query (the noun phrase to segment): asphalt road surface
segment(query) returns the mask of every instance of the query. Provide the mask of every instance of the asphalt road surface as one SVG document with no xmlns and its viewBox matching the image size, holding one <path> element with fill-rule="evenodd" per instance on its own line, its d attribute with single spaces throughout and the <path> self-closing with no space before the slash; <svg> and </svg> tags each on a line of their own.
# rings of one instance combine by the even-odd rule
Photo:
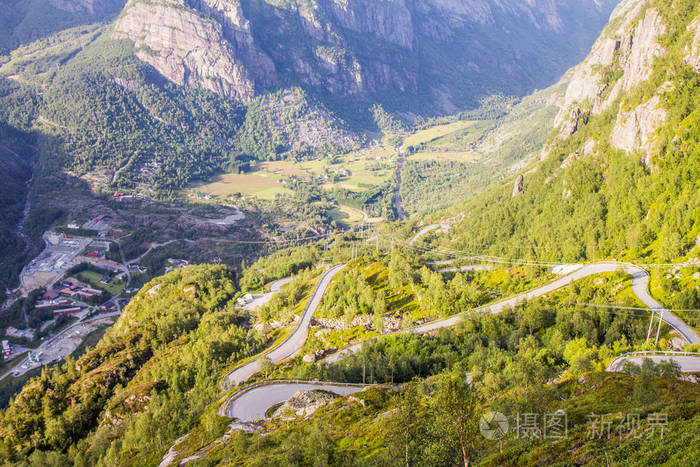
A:
<svg viewBox="0 0 700 467">
<path fill-rule="evenodd" d="M 237 419 L 242 422 L 249 422 L 264 419 L 266 411 L 271 407 L 287 400 L 297 392 L 304 390 L 325 390 L 343 396 L 355 393 L 364 389 L 364 385 L 350 385 L 319 382 L 321 383 L 280 383 L 268 384 L 256 387 L 242 393 L 230 401 L 225 413 L 228 417 Z"/>
<path fill-rule="evenodd" d="M 699 343 L 700 339 L 695 331 L 671 312 L 667 311 L 648 294 L 648 287 L 649 275 L 644 269 L 631 264 L 611 262 L 583 264 L 579 269 L 544 286 L 474 310 L 478 313 L 499 313 L 505 309 L 510 308 L 521 302 L 537 298 L 566 286 L 575 281 L 589 276 L 607 272 L 613 272 L 621 268 L 633 277 L 633 291 L 645 305 L 659 313 L 663 312 L 663 321 L 675 329 L 687 343 Z M 430 332 L 441 328 L 455 326 L 463 317 L 458 315 L 446 319 L 432 322 L 417 327 L 410 331 L 418 334 Z M 361 347 L 361 342 L 341 350 L 323 360 L 328 363 L 332 363 L 349 354 L 357 352 Z"/>
<path fill-rule="evenodd" d="M 274 363 L 278 363 L 294 356 L 300 351 L 306 339 L 311 319 L 316 310 L 320 304 L 324 294 L 331 282 L 333 278 L 346 264 L 342 264 L 332 268 L 324 274 L 316 288 L 296 328 L 290 336 L 281 345 L 270 352 L 266 356 Z M 261 370 L 261 357 L 251 362 L 236 369 L 227 375 L 225 381 L 229 387 L 234 387 L 246 381 L 254 374 Z"/>
<path fill-rule="evenodd" d="M 425 227 L 418 232 L 413 236 L 409 242 L 409 245 L 413 245 L 415 242 L 428 233 L 433 230 L 440 228 L 445 230 L 449 230 L 450 226 L 446 224 L 432 224 Z"/>
<path fill-rule="evenodd" d="M 688 373 L 700 373 L 700 354 L 696 355 L 683 355 L 663 354 L 663 352 L 658 355 L 650 355 L 640 352 L 638 353 L 633 353 L 615 359 L 608 367 L 608 371 L 621 371 L 624 362 L 628 361 L 641 366 L 644 360 L 648 358 L 657 363 L 664 361 L 672 360 L 678 364 L 681 372 Z"/>
</svg>

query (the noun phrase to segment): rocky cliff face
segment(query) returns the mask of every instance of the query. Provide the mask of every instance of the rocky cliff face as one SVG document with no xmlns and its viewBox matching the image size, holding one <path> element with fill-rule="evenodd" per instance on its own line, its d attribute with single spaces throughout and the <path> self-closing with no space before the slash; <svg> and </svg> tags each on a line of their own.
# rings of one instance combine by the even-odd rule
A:
<svg viewBox="0 0 700 467">
<path fill-rule="evenodd" d="M 692 43 L 687 49 L 684 61 L 695 69 L 700 74 L 700 18 L 697 18 L 688 28 L 689 31 L 693 32 L 694 35 Z"/>
<path fill-rule="evenodd" d="M 633 105 L 622 105 L 621 101 L 640 84 L 647 82 L 652 75 L 654 61 L 668 52 L 660 41 L 668 29 L 659 11 L 653 7 L 651 0 L 625 0 L 613 12 L 610 24 L 593 47 L 588 57 L 565 78 L 569 83 L 555 123 L 560 129 L 559 138 L 565 138 L 577 132 L 589 118 L 609 110 L 617 113 L 609 141 L 612 146 L 633 153 L 639 152 L 644 163 L 651 167 L 657 130 L 665 123 L 667 113 L 663 105 L 664 95 L 674 91 L 674 86 L 671 82 L 661 83 L 651 95 L 647 92 L 644 100 Z M 700 73 L 700 21 L 696 18 L 686 29 L 695 34 L 691 44 L 685 50 L 684 61 Z M 613 109 L 612 105 L 618 105 L 618 110 Z"/>
<path fill-rule="evenodd" d="M 138 57 L 178 84 L 209 89 L 247 104 L 256 95 L 290 85 L 307 85 L 326 94 L 385 102 L 414 111 L 430 106 L 432 111 L 451 111 L 471 105 L 481 96 L 494 93 L 522 94 L 553 79 L 587 50 L 617 0 L 587 0 L 573 5 L 563 0 L 383 0 L 150 0 L 131 0 L 114 26 L 114 37 L 134 42 Z M 552 42 L 561 45 L 552 52 Z"/>
<path fill-rule="evenodd" d="M 218 0 L 188 2 L 184 0 L 163 0 L 152 3 L 133 1 L 128 4 L 124 13 L 115 24 L 114 37 L 118 39 L 131 39 L 134 43 L 136 56 L 154 67 L 167 78 L 180 85 L 204 88 L 245 103 L 249 102 L 258 92 L 258 87 L 275 81 L 274 67 L 268 57 L 254 46 L 247 21 L 240 12 L 240 4 Z M 244 65 L 244 59 L 257 64 L 252 69 Z M 200 10 L 189 9 L 190 4 Z"/>
<path fill-rule="evenodd" d="M 662 31 L 662 25 L 658 24 L 658 15 L 651 13 L 648 21 L 644 20 L 633 29 L 635 20 L 648 0 L 624 0 L 613 12 L 610 19 L 610 24 L 596 42 L 587 58 L 573 70 L 560 112 L 556 120 L 556 126 L 564 124 L 569 130 L 564 132 L 564 137 L 572 133 L 571 121 L 580 114 L 580 104 L 586 101 L 590 104 L 592 114 L 598 114 L 612 103 L 622 90 L 628 90 L 632 84 L 641 80 L 650 72 L 649 61 L 659 54 L 655 50 L 657 45 L 656 40 Z M 612 82 L 606 80 L 606 74 L 618 74 L 624 70 L 623 79 Z"/>
</svg>

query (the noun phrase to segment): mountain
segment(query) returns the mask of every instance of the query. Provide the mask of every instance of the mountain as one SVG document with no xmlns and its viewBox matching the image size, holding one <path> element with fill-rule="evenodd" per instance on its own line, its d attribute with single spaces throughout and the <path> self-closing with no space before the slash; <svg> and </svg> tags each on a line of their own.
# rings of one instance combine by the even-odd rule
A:
<svg viewBox="0 0 700 467">
<path fill-rule="evenodd" d="M 64 367 L 54 367 L 31 381 L 16 398 L 0 424 L 0 458 L 7 461 L 18 458 L 10 446 L 21 447 L 27 455 L 31 451 L 61 450 L 79 441 L 95 428 L 104 432 L 121 431 L 134 421 L 127 418 L 134 411 L 139 412 L 153 400 L 160 398 L 173 408 L 172 403 L 188 405 L 192 413 L 182 419 L 186 427 L 217 387 L 217 379 L 208 377 L 225 365 L 258 350 L 260 346 L 255 331 L 244 329 L 242 318 L 223 308 L 236 291 L 232 271 L 224 266 L 195 266 L 185 269 L 180 269 L 149 283 L 133 301 L 98 345 L 76 360 L 69 358 Z M 193 384 L 196 379 L 198 388 L 185 402 L 179 389 Z M 31 441 L 26 437 L 31 433 L 42 434 Z M 178 402 L 167 394 L 172 391 L 178 394 Z M 45 409 L 41 408 L 43 395 L 47 395 Z"/>
<path fill-rule="evenodd" d="M 51 2 L 47 9 L 34 9 L 30 0 L 18 0 L 7 7 L 5 52 L 0 58 L 0 80 L 9 91 L 0 95 L 3 105 L 28 117 L 23 120 L 9 119 L 7 123 L 25 131 L 36 130 L 53 138 L 52 154 L 36 154 L 60 170 L 88 181 L 93 189 L 132 190 L 159 197 L 225 170 L 242 170 L 248 160 L 320 157 L 353 150 L 378 133 L 376 106 L 407 120 L 477 107 L 484 97 L 494 94 L 521 95 L 549 84 L 586 52 L 614 6 L 614 0 L 577 2 L 472 0 L 468 3 L 449 0 L 316 2 L 245 0 L 184 0 Z M 30 101 L 17 96 L 32 95 Z"/>
<path fill-rule="evenodd" d="M 624 1 L 616 9 L 609 24 L 585 61 L 563 78 L 567 86 L 553 134 L 541 155 L 541 159 L 520 172 L 524 182 L 521 188 L 513 177 L 452 211 L 467 215 L 451 234 L 453 247 L 468 251 L 539 260 L 572 261 L 610 257 L 667 262 L 697 257 L 700 244 L 700 207 L 697 195 L 700 172 L 700 69 L 696 60 L 700 33 L 697 2 Z"/>
<path fill-rule="evenodd" d="M 0 55 L 8 52 L 18 46 L 70 27 L 106 20 L 117 15 L 124 5 L 126 0 L 7 0 L 0 3 Z"/>
<path fill-rule="evenodd" d="M 680 313 L 700 308 L 700 268 L 668 265 L 700 257 L 700 66 L 700 13 L 696 0 L 623 0 L 585 61 L 565 74 L 553 93 L 533 94 L 504 121 L 505 133 L 524 139 L 479 142 L 495 151 L 540 140 L 541 132 L 522 131 L 531 121 L 518 112 L 546 113 L 553 123 L 544 148 L 526 166 L 467 201 L 426 219 L 377 228 L 372 237 L 345 233 L 259 260 L 239 276 L 225 266 L 190 266 L 151 280 L 136 295 L 103 339 L 79 358 L 44 369 L 11 402 L 0 418 L 0 457 L 11 462 L 45 465 L 158 465 L 162 460 L 231 465 L 453 465 L 473 461 L 488 465 L 590 464 L 686 465 L 698 458 L 698 384 L 680 380 L 673 364 L 647 362 L 622 374 L 600 373 L 615 356 L 634 350 L 676 348 L 678 338 L 664 326 L 659 347 L 645 341 L 649 316 L 635 294 L 635 282 L 623 271 L 604 273 L 496 313 L 472 313 L 453 328 L 422 335 L 409 332 L 377 337 L 386 326 L 397 330 L 528 290 L 552 280 L 551 264 L 613 257 L 651 266 L 649 292 Z M 188 170 L 203 175 L 225 161 L 213 148 L 226 147 L 227 163 L 235 162 L 240 141 L 273 157 L 286 138 L 303 135 L 320 142 L 308 122 L 327 120 L 326 129 L 350 145 L 352 129 L 334 116 L 325 98 L 299 85 L 237 102 L 234 83 L 207 78 L 212 90 L 177 85 L 140 59 L 145 46 L 123 47 L 130 39 L 114 39 L 99 27 L 69 30 L 55 48 L 27 46 L 4 66 L 30 69 L 5 82 L 4 102 L 10 102 L 17 89 L 43 89 L 40 102 L 23 101 L 7 119 L 23 130 L 40 114 L 40 128 L 69 138 L 74 157 L 87 171 L 108 168 L 148 179 L 136 157 L 157 163 L 144 165 L 166 183 L 169 177 L 186 180 Z M 310 358 L 375 335 L 357 354 L 325 366 L 298 355 L 275 367 L 270 359 L 261 363 L 256 382 L 269 377 L 383 382 L 400 388 L 371 388 L 346 398 L 315 397 L 320 407 L 303 407 L 299 416 L 273 418 L 255 426 L 239 424 L 217 414 L 229 395 L 221 393 L 220 378 L 275 341 L 284 342 L 319 281 L 321 260 L 331 264 L 348 263 L 330 286 L 302 350 Z M 479 416 L 489 410 L 540 417 L 524 439 L 518 423 L 502 443 L 479 435 Z M 441 274 L 424 261 L 439 253 L 472 263 L 468 253 L 496 255 L 522 262 Z M 297 277 L 259 313 L 246 313 L 234 301 L 292 273 Z M 409 244 L 402 241 L 419 222 L 439 221 L 448 225 Z M 547 417 L 563 413 L 568 417 L 562 439 L 546 439 Z M 180 148 L 175 156 L 161 152 L 169 145 Z M 295 132 L 284 133 L 277 127 L 288 122 Z M 188 85 L 210 76 L 198 69 L 195 80 Z M 19 181 L 27 176 L 17 164 Z M 648 432 L 654 426 L 666 434 Z"/>
<path fill-rule="evenodd" d="M 245 104 L 258 95 L 291 85 L 301 85 L 321 94 L 367 100 L 405 111 L 451 113 L 477 104 L 480 97 L 497 93 L 521 95 L 550 83 L 585 53 L 616 2 L 611 0 L 575 2 L 556 1 L 422 0 L 411 2 L 404 0 L 301 1 L 293 0 L 160 0 L 148 2 L 130 0 L 114 26 L 114 37 L 133 41 L 136 56 L 155 67 L 161 74 L 177 84 L 207 89 Z"/>
</svg>

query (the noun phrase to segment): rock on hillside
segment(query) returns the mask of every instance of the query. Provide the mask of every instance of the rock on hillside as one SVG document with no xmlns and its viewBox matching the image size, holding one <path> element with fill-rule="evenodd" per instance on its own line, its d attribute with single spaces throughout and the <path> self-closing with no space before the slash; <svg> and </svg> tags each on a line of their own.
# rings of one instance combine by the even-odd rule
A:
<svg viewBox="0 0 700 467">
<path fill-rule="evenodd" d="M 338 396 L 331 392 L 318 390 L 302 390 L 297 392 L 274 411 L 272 418 L 284 420 L 293 420 L 298 417 L 308 418 L 310 416 L 321 407 L 334 400 Z"/>
<path fill-rule="evenodd" d="M 687 29 L 694 32 L 694 37 L 691 46 L 687 49 L 686 54 L 684 58 L 686 63 L 690 65 L 700 74 L 700 18 L 696 18 Z"/>
<path fill-rule="evenodd" d="M 558 126 L 563 124 L 573 129 L 569 123 L 572 115 L 578 116 L 576 112 L 584 101 L 589 101 L 593 113 L 597 114 L 608 108 L 621 92 L 629 90 L 631 86 L 647 78 L 651 70 L 651 61 L 663 52 L 657 41 L 659 36 L 665 29 L 656 11 L 649 11 L 644 18 L 634 27 L 634 22 L 643 8 L 650 0 L 624 0 L 614 11 L 611 16 L 610 23 L 601 36 L 596 42 L 586 60 L 573 69 L 561 109 L 555 123 Z M 608 81 L 605 76 L 610 73 L 622 74 L 622 79 Z"/>
<path fill-rule="evenodd" d="M 614 11 L 609 24 L 585 61 L 571 71 L 564 79 L 568 81 L 568 86 L 555 123 L 559 130 L 559 138 L 565 138 L 575 133 L 587 122 L 591 115 L 597 115 L 607 110 L 641 83 L 647 81 L 652 75 L 654 61 L 668 52 L 659 40 L 667 31 L 667 26 L 659 12 L 651 6 L 651 0 L 624 0 Z M 667 112 L 662 105 L 663 95 L 674 90 L 670 83 L 664 83 L 652 94 L 632 108 L 620 107 L 617 111 L 616 122 L 612 129 L 610 140 L 612 146 L 631 153 L 640 152 L 643 162 L 650 167 L 657 131 L 665 121 Z M 696 18 L 687 29 L 696 31 L 694 41 L 686 50 L 685 62 L 700 72 L 700 61 L 698 53 L 700 49 L 700 21 Z"/>
<path fill-rule="evenodd" d="M 536 87 L 549 83 L 587 51 L 617 0 L 589 0 L 571 3 L 564 0 L 415 0 L 306 0 L 130 0 L 114 27 L 114 37 L 132 40 L 137 57 L 153 66 L 164 76 L 178 84 L 209 89 L 247 104 L 255 96 L 291 85 L 307 85 L 334 96 L 355 96 L 421 111 L 450 111 L 476 104 L 479 97 L 495 93 L 524 94 Z"/>
</svg>

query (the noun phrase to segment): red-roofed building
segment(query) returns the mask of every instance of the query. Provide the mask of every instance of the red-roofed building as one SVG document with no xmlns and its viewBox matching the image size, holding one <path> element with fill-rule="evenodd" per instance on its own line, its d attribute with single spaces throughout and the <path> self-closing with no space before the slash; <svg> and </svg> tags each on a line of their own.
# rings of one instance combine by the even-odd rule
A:
<svg viewBox="0 0 700 467">
<path fill-rule="evenodd" d="M 48 289 L 40 298 L 42 300 L 54 300 L 59 297 L 59 293 L 52 289 Z"/>
<path fill-rule="evenodd" d="M 53 312 L 53 316 L 56 317 L 63 315 L 74 315 L 80 312 L 82 308 L 76 307 L 72 307 L 70 308 L 61 309 L 55 310 Z"/>
<path fill-rule="evenodd" d="M 81 289 L 82 292 L 88 293 L 92 295 L 100 296 L 102 295 L 102 291 L 98 289 L 90 288 L 84 287 L 86 288 Z"/>
</svg>

